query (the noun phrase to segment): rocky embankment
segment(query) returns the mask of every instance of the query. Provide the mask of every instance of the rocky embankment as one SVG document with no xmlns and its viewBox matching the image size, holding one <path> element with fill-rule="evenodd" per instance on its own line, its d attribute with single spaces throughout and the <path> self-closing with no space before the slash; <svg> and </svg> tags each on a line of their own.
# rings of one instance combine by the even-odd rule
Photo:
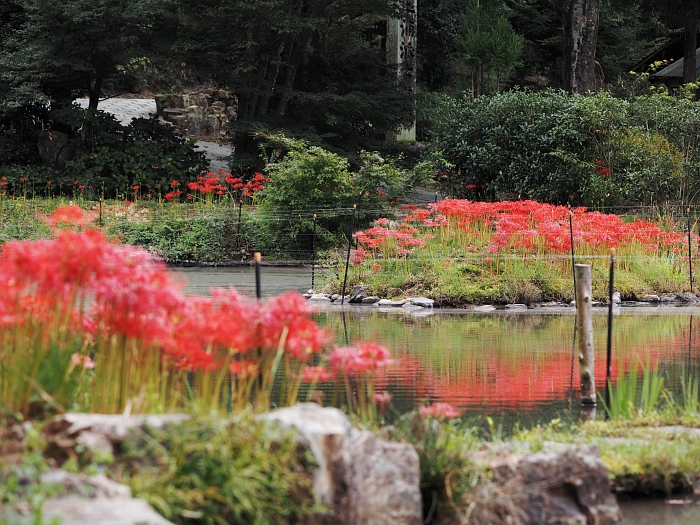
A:
<svg viewBox="0 0 700 525">
<path fill-rule="evenodd" d="M 315 500 L 320 510 L 311 518 L 313 523 L 333 523 L 347 525 L 418 525 L 423 524 L 419 457 L 412 445 L 381 440 L 370 432 L 357 430 L 343 412 L 309 403 L 273 411 L 259 417 L 269 424 L 293 431 L 297 435 L 301 454 L 305 449 L 312 453 L 316 464 L 312 481 Z M 622 518 L 596 445 L 558 445 L 549 450 L 534 452 L 517 452 L 510 444 L 486 446 L 473 455 L 472 461 L 492 473 L 492 482 L 476 487 L 473 497 L 491 515 L 500 517 L 502 523 L 542 524 L 547 523 L 595 524 L 602 525 L 619 523 Z M 72 525 L 165 525 L 169 523 L 142 500 L 132 498 L 129 488 L 111 481 L 102 475 L 92 476 L 73 474 L 53 468 L 42 476 L 42 482 L 57 486 L 55 494 L 44 503 L 44 516 L 50 519 L 57 517 Z M 111 454 L 130 433 L 142 431 L 146 426 L 176 425 L 190 417 L 186 415 L 144 416 L 108 416 L 96 414 L 63 414 L 45 425 L 44 436 L 53 455 L 74 456 L 78 450 L 84 455 Z M 21 437 L 23 427 L 19 424 L 12 432 Z"/>
</svg>

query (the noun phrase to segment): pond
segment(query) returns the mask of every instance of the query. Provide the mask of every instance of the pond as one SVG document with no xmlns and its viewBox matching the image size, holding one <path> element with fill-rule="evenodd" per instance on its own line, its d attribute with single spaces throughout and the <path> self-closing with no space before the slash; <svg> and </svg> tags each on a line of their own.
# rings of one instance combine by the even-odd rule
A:
<svg viewBox="0 0 700 525">
<path fill-rule="evenodd" d="M 402 309 L 385 309 L 347 305 L 326 307 L 316 314 L 316 321 L 334 331 L 339 344 L 370 340 L 382 343 L 390 349 L 396 362 L 380 379 L 379 389 L 391 392 L 396 413 L 409 411 L 422 401 L 447 402 L 464 410 L 478 424 L 488 414 L 506 436 L 517 422 L 524 426 L 548 422 L 555 418 L 579 419 L 579 372 L 572 353 L 575 317 L 573 308 L 543 308 L 514 312 L 472 313 L 462 310 L 424 310 L 407 312 Z M 623 308 L 614 315 L 612 378 L 616 378 L 620 369 L 626 371 L 637 362 L 649 362 L 661 372 L 672 395 L 680 396 L 683 378 L 700 375 L 700 308 L 687 307 L 677 308 Z M 635 501 L 623 504 L 627 525 L 700 523 L 700 506 L 697 500 L 681 497 L 670 504 L 660 500 Z M 253 268 L 188 269 L 173 270 L 187 280 L 189 293 L 204 293 L 212 286 L 234 286 L 246 295 L 254 296 L 255 284 Z M 275 295 L 287 290 L 306 291 L 311 285 L 310 269 L 288 268 L 263 268 L 263 296 Z M 607 309 L 594 309 L 593 323 L 596 353 L 596 382 L 600 393 L 604 387 L 607 322 Z M 599 404 L 598 417 L 603 418 L 603 411 Z"/>
<path fill-rule="evenodd" d="M 476 417 L 488 415 L 508 434 L 515 422 L 527 425 L 547 422 L 555 418 L 578 418 L 579 371 L 573 352 L 574 308 L 541 308 L 523 311 L 498 311 L 487 313 L 439 309 L 408 312 L 400 308 L 384 309 L 347 305 L 343 308 L 331 304 L 316 313 L 316 320 L 333 331 L 339 344 L 361 341 L 375 341 L 388 346 L 396 362 L 381 378 L 380 388 L 388 390 L 393 396 L 393 405 L 398 412 L 408 411 L 422 401 L 449 403 Z M 636 364 L 648 362 L 663 374 L 666 386 L 675 396 L 680 394 L 682 380 L 690 374 L 700 374 L 700 363 L 697 357 L 700 344 L 700 308 L 626 308 L 622 307 L 614 316 L 612 377 L 614 383 L 620 367 L 625 371 Z M 189 293 L 206 293 L 211 286 L 233 286 L 246 295 L 254 296 L 255 282 L 253 268 L 180 268 L 172 270 L 186 280 Z M 310 270 L 303 268 L 266 268 L 262 274 L 263 296 L 275 295 L 287 290 L 306 291 L 310 285 Z M 594 309 L 593 323 L 596 353 L 596 383 L 601 393 L 605 383 L 607 309 Z M 601 406 L 598 417 L 604 416 Z"/>
</svg>

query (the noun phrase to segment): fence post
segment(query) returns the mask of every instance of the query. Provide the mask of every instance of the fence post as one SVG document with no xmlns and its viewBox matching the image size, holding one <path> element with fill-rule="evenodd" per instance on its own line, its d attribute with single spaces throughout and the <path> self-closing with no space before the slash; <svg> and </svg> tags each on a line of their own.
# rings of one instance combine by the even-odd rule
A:
<svg viewBox="0 0 700 525">
<path fill-rule="evenodd" d="M 591 407 L 596 405 L 596 396 L 594 372 L 594 352 L 592 318 L 592 292 L 591 269 L 590 265 L 576 264 L 575 267 L 577 288 L 576 293 L 577 328 L 581 382 L 581 405 Z"/>
<path fill-rule="evenodd" d="M 355 215 L 357 210 L 357 206 L 355 203 L 353 206 L 353 213 L 351 219 L 349 234 L 349 239 L 347 255 L 345 270 L 345 273 L 342 290 L 341 305 L 344 305 L 348 272 L 349 266 L 350 257 L 353 241 L 354 226 L 355 220 Z"/>
<path fill-rule="evenodd" d="M 312 269 L 311 286 L 311 290 L 314 290 L 315 267 L 316 249 L 316 226 L 317 214 L 313 214 L 313 226 L 312 249 Z"/>
<path fill-rule="evenodd" d="M 687 225 L 688 247 L 688 258 L 689 270 L 690 288 L 690 292 L 693 293 L 693 279 L 692 258 L 691 235 L 690 210 L 688 206 L 687 211 Z"/>
<path fill-rule="evenodd" d="M 255 272 L 256 297 L 259 301 L 261 298 L 261 252 L 254 252 Z"/>
</svg>

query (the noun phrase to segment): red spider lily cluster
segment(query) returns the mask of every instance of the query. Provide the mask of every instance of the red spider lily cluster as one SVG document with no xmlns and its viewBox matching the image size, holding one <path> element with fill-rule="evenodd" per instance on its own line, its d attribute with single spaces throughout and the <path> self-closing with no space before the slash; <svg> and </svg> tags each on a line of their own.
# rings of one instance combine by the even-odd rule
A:
<svg viewBox="0 0 700 525">
<path fill-rule="evenodd" d="M 188 183 L 187 185 L 190 190 L 196 192 L 203 194 L 214 193 L 218 195 L 224 195 L 226 191 L 226 187 L 221 184 L 219 175 L 212 172 L 206 174 L 198 177 L 197 181 Z"/>
<path fill-rule="evenodd" d="M 225 180 L 233 190 L 240 192 L 240 195 L 244 197 L 249 197 L 265 188 L 263 183 L 270 181 L 270 178 L 263 176 L 261 172 L 256 172 L 251 180 L 247 183 L 243 183 L 242 179 L 238 177 L 234 177 L 229 173 L 225 175 Z"/>
<path fill-rule="evenodd" d="M 643 219 L 628 222 L 616 215 L 590 211 L 582 207 L 575 209 L 530 201 L 475 202 L 467 200 L 446 199 L 422 209 L 409 208 L 407 216 L 395 227 L 390 227 L 387 219 L 377 220 L 373 227 L 355 234 L 363 250 L 356 254 L 355 261 L 360 262 L 380 251 L 384 257 L 407 255 L 416 248 L 422 247 L 439 232 L 442 240 L 451 235 L 462 240 L 465 253 L 475 252 L 537 254 L 566 254 L 571 252 L 570 220 L 572 216 L 574 243 L 577 254 L 607 254 L 610 248 L 630 249 L 636 253 L 683 253 L 687 251 L 687 235 L 674 230 L 674 225 L 667 221 L 662 228 L 659 224 Z"/>
<path fill-rule="evenodd" d="M 184 395 L 188 374 L 197 374 L 201 395 L 219 403 L 225 385 L 233 385 L 231 395 L 236 404 L 248 404 L 254 391 L 258 401 L 269 403 L 269 393 L 278 365 L 282 365 L 289 381 L 296 384 L 285 402 L 295 401 L 302 377 L 323 381 L 331 377 L 323 368 L 306 368 L 320 359 L 322 351 L 332 342 L 329 334 L 309 318 L 311 310 L 303 296 L 290 292 L 266 301 L 247 301 L 233 289 L 213 289 L 209 297 L 185 297 L 182 283 L 175 282 L 162 263 L 153 260 L 145 250 L 111 242 L 98 230 L 54 230 L 55 238 L 31 242 L 17 241 L 5 243 L 0 254 L 0 278 L 6 286 L 0 298 L 0 359 L 6 366 L 0 370 L 0 403 L 26 412 L 29 396 L 25 387 L 22 401 L 8 398 L 14 380 L 30 386 L 51 347 L 64 350 L 66 367 L 94 372 L 91 407 L 104 411 L 134 410 L 137 398 L 145 411 L 154 395 L 162 409 L 164 385 Z M 367 343 L 341 350 L 351 356 L 345 365 L 332 360 L 333 378 L 343 374 L 368 375 L 388 363 L 388 350 L 378 345 Z M 85 224 L 89 220 L 77 206 L 64 206 L 45 220 L 50 224 Z M 31 347 L 33 358 L 25 353 Z"/>
<path fill-rule="evenodd" d="M 239 197 L 237 198 L 251 197 L 258 192 L 264 189 L 264 183 L 270 180 L 270 179 L 257 172 L 249 182 L 245 183 L 240 177 L 236 177 L 224 170 L 220 170 L 217 174 L 213 172 L 209 172 L 198 177 L 197 180 L 187 183 L 187 187 L 192 193 L 186 197 L 190 200 L 194 200 L 193 195 L 200 195 L 209 200 L 215 195 L 217 196 L 230 195 Z M 182 195 L 182 191 L 178 189 L 179 183 L 173 180 L 170 184 L 172 190 L 164 195 L 164 200 L 171 201 L 178 199 Z"/>
<path fill-rule="evenodd" d="M 606 164 L 605 161 L 599 160 L 594 163 L 594 169 L 596 173 L 597 174 L 604 177 L 610 177 L 611 174 L 609 169 Z"/>
</svg>

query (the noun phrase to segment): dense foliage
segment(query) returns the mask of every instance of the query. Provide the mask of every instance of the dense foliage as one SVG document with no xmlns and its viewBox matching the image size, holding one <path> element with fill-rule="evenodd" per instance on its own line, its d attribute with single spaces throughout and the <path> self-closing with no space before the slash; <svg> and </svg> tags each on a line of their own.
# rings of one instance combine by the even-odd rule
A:
<svg viewBox="0 0 700 525">
<path fill-rule="evenodd" d="M 694 202 L 698 199 L 697 174 L 700 166 L 696 148 L 700 119 L 700 109 L 690 100 L 662 95 L 634 97 L 628 100 L 613 97 L 604 92 L 585 97 L 568 95 L 564 92 L 550 90 L 541 92 L 517 91 L 486 96 L 473 100 L 469 97 L 445 99 L 441 115 L 434 127 L 434 147 L 454 169 L 441 171 L 436 178 L 439 185 L 451 196 L 487 199 L 515 197 L 534 199 L 547 202 L 595 205 L 630 205 L 668 202 Z"/>
<path fill-rule="evenodd" d="M 357 207 L 355 226 L 359 226 L 388 211 L 389 205 L 403 195 L 421 176 L 420 169 L 409 171 L 399 168 L 393 161 L 384 159 L 377 153 L 364 152 L 360 153 L 361 165 L 356 171 L 350 171 L 347 159 L 319 147 L 309 146 L 303 141 L 278 136 L 274 139 L 288 152 L 281 158 L 273 158 L 266 166 L 265 171 L 271 180 L 260 195 L 260 210 L 264 222 L 280 225 L 281 218 L 285 227 L 268 228 L 268 236 L 274 236 L 267 243 L 309 251 L 311 247 L 313 226 L 313 214 L 317 215 L 317 234 L 319 238 L 319 246 L 328 246 L 337 236 L 349 230 L 353 206 Z"/>
</svg>

